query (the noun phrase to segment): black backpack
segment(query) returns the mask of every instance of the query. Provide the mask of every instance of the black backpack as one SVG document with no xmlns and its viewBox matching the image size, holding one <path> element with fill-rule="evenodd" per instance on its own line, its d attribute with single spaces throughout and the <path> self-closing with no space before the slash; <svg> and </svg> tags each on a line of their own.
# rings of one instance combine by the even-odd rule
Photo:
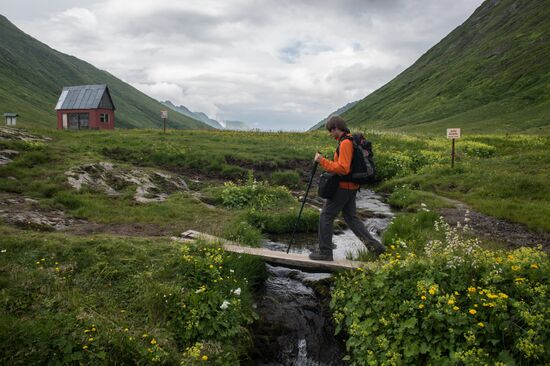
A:
<svg viewBox="0 0 550 366">
<path fill-rule="evenodd" d="M 372 143 L 366 139 L 362 133 L 354 133 L 352 136 L 344 135 L 340 141 L 340 142 L 344 139 L 350 139 L 353 143 L 353 155 L 351 165 L 351 171 L 349 175 L 341 176 L 341 180 L 344 181 L 360 184 L 365 184 L 374 180 L 375 174 L 376 172 L 373 157 Z M 337 152 L 339 155 L 339 149 L 340 145 L 338 145 Z"/>
</svg>

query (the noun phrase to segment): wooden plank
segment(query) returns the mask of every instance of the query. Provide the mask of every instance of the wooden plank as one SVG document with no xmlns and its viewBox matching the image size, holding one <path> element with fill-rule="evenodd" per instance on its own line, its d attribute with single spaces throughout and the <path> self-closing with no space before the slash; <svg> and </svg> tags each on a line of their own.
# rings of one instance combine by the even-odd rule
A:
<svg viewBox="0 0 550 366">
<path fill-rule="evenodd" d="M 309 259 L 308 255 L 293 253 L 289 253 L 270 250 L 266 248 L 255 248 L 242 246 L 237 243 L 228 240 L 192 230 L 188 230 L 182 234 L 180 238 L 176 238 L 180 241 L 190 241 L 202 238 L 206 240 L 219 242 L 223 245 L 224 249 L 231 252 L 251 255 L 260 257 L 271 263 L 304 269 L 315 271 L 324 271 L 335 272 L 352 269 L 361 268 L 367 269 L 373 264 L 364 262 L 347 260 L 325 261 L 316 261 Z"/>
</svg>

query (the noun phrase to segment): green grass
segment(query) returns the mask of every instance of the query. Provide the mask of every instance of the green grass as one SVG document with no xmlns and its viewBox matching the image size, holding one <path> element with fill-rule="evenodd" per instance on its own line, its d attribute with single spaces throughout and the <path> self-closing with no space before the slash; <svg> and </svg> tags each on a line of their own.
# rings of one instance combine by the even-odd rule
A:
<svg viewBox="0 0 550 366">
<path fill-rule="evenodd" d="M 87 365 L 120 364 L 176 364 L 193 361 L 185 350 L 199 343 L 200 355 L 208 355 L 213 363 L 235 362 L 246 354 L 249 337 L 244 327 L 253 320 L 251 289 L 263 281 L 264 269 L 262 261 L 249 257 L 239 257 L 224 253 L 218 246 L 200 243 L 195 246 L 177 244 L 166 239 L 132 238 L 105 236 L 73 237 L 61 234 L 38 234 L 0 227 L 2 253 L 0 257 L 2 298 L 0 325 L 2 337 L 0 364 L 83 364 Z M 219 308 L 224 298 L 232 302 L 227 311 Z M 230 290 L 241 288 L 240 296 L 231 295 Z M 205 285 L 207 291 L 195 292 Z"/>
</svg>

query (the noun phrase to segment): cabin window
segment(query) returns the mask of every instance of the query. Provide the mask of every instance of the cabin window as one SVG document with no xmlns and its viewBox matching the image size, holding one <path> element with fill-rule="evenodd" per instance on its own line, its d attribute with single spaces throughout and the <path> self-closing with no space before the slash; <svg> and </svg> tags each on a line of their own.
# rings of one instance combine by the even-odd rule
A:
<svg viewBox="0 0 550 366">
<path fill-rule="evenodd" d="M 103 113 L 101 114 L 100 115 L 100 122 L 107 123 L 109 122 L 109 115 L 107 113 Z"/>
</svg>

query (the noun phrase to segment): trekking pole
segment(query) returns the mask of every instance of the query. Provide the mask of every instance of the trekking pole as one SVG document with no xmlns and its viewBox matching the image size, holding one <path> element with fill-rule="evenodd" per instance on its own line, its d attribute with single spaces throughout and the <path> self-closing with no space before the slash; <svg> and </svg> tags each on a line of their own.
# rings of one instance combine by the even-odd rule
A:
<svg viewBox="0 0 550 366">
<path fill-rule="evenodd" d="M 316 161 L 315 160 L 313 168 L 309 181 L 304 197 L 302 203 L 297 219 L 295 223 L 289 243 L 286 252 L 288 254 L 292 243 L 293 243 L 294 238 L 296 230 L 298 226 L 301 216 L 303 210 L 305 205 L 308 194 L 312 184 L 312 182 L 318 166 L 318 162 Z"/>
</svg>

